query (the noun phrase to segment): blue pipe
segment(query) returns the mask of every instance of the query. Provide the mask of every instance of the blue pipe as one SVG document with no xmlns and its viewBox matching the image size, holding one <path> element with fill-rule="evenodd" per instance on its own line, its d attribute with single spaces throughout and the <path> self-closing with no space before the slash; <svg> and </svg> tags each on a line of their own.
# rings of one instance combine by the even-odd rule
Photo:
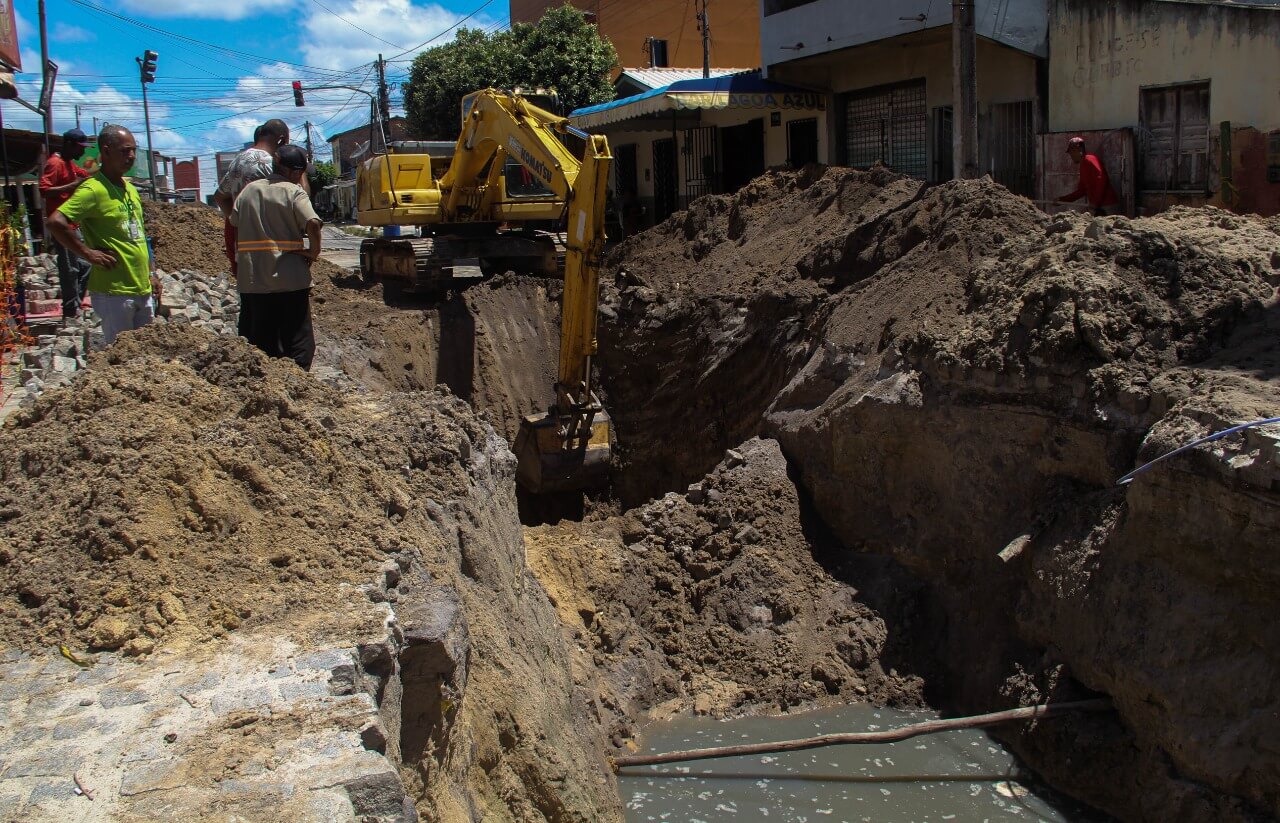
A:
<svg viewBox="0 0 1280 823">
<path fill-rule="evenodd" d="M 1117 480 L 1116 485 L 1126 485 L 1138 476 L 1146 472 L 1159 463 L 1203 444 L 1215 441 L 1235 433 L 1251 428 L 1272 424 L 1280 423 L 1280 417 L 1272 417 L 1235 426 L 1219 432 L 1201 438 L 1162 455 L 1130 472 Z"/>
</svg>

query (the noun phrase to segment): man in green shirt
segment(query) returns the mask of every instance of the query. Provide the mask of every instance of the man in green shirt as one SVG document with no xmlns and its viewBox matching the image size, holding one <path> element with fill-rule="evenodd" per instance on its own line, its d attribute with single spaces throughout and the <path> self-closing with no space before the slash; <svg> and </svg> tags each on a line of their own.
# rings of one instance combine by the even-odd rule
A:
<svg viewBox="0 0 1280 823">
<path fill-rule="evenodd" d="M 123 177 L 136 160 L 136 141 L 128 128 L 108 124 L 98 136 L 100 171 L 78 187 L 69 200 L 50 216 L 47 225 L 56 240 L 92 265 L 88 285 L 92 306 L 101 319 L 106 344 L 110 345 L 120 332 L 142 327 L 153 321 L 155 306 L 152 296 L 159 297 L 159 283 L 153 272 L 145 235 L 142 204 L 136 188 Z M 84 239 L 79 239 L 71 226 L 78 223 Z"/>
</svg>

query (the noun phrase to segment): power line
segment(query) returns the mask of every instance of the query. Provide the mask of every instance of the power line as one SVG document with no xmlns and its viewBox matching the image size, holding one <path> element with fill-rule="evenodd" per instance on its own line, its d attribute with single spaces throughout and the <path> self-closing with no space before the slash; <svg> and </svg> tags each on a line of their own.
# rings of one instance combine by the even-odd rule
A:
<svg viewBox="0 0 1280 823">
<path fill-rule="evenodd" d="M 382 38 L 360 27 L 326 6 L 318 0 L 311 1 L 322 9 L 353 28 L 385 44 L 401 50 L 403 47 Z"/>
<path fill-rule="evenodd" d="M 392 59 L 399 58 L 410 52 L 419 50 L 448 33 L 476 15 L 485 8 L 491 4 L 494 0 L 486 0 L 482 4 L 470 13 L 441 32 L 416 46 L 402 51 L 399 54 L 393 55 Z M 74 0 L 78 2 L 81 0 Z"/>
<path fill-rule="evenodd" d="M 107 16 L 164 36 L 205 47 L 232 56 L 268 64 L 278 63 L 302 69 L 329 77 L 347 74 L 351 71 L 341 72 L 253 54 L 210 43 L 166 30 L 104 8 L 86 0 L 69 0 L 75 4 Z"/>
</svg>

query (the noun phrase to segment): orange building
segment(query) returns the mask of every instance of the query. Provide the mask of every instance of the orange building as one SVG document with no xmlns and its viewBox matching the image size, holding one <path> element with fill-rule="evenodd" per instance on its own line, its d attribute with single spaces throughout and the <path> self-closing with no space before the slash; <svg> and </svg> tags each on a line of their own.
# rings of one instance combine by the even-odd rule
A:
<svg viewBox="0 0 1280 823">
<path fill-rule="evenodd" d="M 700 68 L 703 64 L 703 45 L 697 15 L 704 0 L 652 0 L 645 2 L 630 0 L 570 0 L 571 4 L 587 13 L 602 35 L 613 43 L 618 53 L 618 69 L 656 65 L 680 68 Z M 760 0 L 705 0 L 710 31 L 710 66 L 760 66 Z M 535 23 L 547 9 L 561 5 L 565 0 L 510 0 L 511 23 Z M 649 47 L 652 40 L 658 41 L 656 49 Z"/>
</svg>

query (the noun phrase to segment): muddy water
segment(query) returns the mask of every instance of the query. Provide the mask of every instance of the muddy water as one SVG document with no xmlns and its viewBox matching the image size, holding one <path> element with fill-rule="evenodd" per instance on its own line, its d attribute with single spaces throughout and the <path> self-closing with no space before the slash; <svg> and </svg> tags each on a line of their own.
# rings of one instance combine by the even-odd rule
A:
<svg viewBox="0 0 1280 823">
<path fill-rule="evenodd" d="M 1010 753 L 978 729 L 920 737 L 892 744 L 836 746 L 790 753 L 698 761 L 623 770 L 619 783 L 629 822 L 670 821 L 674 823 L 756 823 L 832 823 L 953 821 L 957 823 L 1011 821 L 1093 821 L 1102 819 L 1036 786 Z M 886 730 L 937 716 L 921 712 L 902 712 L 859 704 L 800 714 L 719 721 L 703 718 L 687 718 L 648 727 L 643 739 L 645 753 L 782 740 L 841 732 Z"/>
</svg>

